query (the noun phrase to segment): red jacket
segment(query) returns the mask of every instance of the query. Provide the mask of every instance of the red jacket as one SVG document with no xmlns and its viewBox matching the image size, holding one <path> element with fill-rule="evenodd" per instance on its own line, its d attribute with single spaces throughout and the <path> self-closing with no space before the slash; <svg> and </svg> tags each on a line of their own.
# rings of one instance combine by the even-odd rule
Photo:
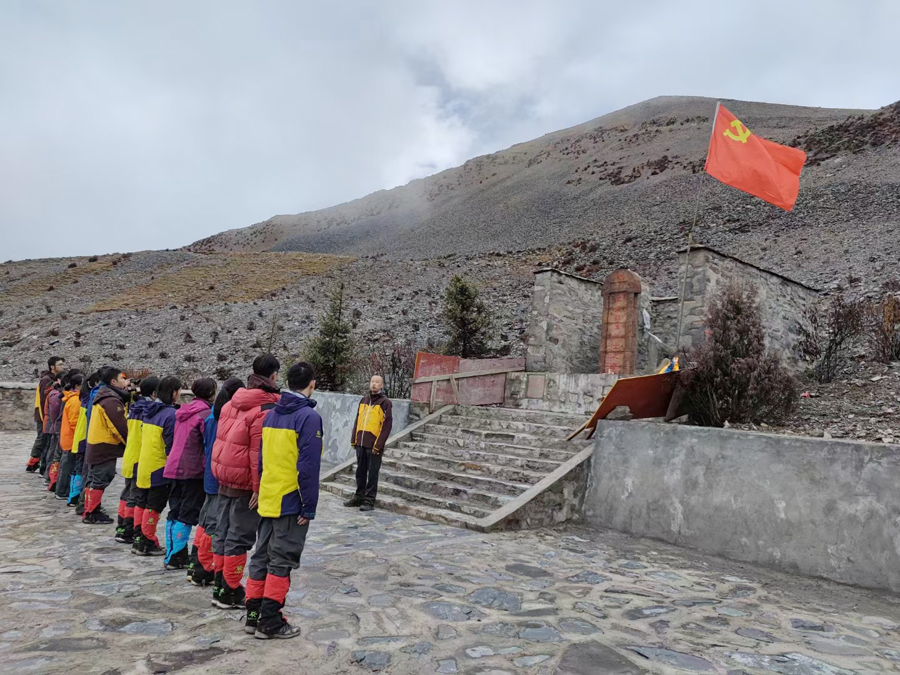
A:
<svg viewBox="0 0 900 675">
<path fill-rule="evenodd" d="M 239 389 L 228 403 L 221 410 L 215 442 L 213 447 L 211 465 L 213 474 L 221 487 L 258 492 L 260 480 L 259 471 L 259 456 L 263 421 L 268 412 L 280 398 L 279 390 L 267 380 L 254 375 L 249 378 L 248 384 L 251 388 Z"/>
</svg>

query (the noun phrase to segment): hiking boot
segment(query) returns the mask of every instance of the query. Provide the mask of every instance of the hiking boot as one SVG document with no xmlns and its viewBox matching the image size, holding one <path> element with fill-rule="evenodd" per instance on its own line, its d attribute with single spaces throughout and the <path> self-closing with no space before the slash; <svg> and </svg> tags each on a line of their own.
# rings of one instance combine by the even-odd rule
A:
<svg viewBox="0 0 900 675">
<path fill-rule="evenodd" d="M 260 616 L 261 599 L 246 600 L 246 607 L 247 611 L 244 628 L 245 633 L 252 635 L 256 633 Z"/>
<path fill-rule="evenodd" d="M 82 522 L 86 524 L 110 524 L 114 522 L 114 520 L 100 508 L 98 508 L 92 512 L 85 514 L 82 519 Z"/>
<path fill-rule="evenodd" d="M 288 639 L 296 637 L 301 634 L 301 629 L 292 625 L 289 622 L 285 621 L 273 632 L 266 632 L 259 626 L 254 634 L 255 639 Z"/>
<path fill-rule="evenodd" d="M 165 570 L 174 570 L 185 569 L 189 562 L 189 557 L 187 549 L 185 548 L 174 553 L 165 564 Z"/>
<path fill-rule="evenodd" d="M 243 587 L 239 586 L 233 589 L 225 583 L 222 588 L 218 600 L 214 601 L 215 606 L 221 609 L 240 609 L 245 607 L 245 591 Z"/>
<path fill-rule="evenodd" d="M 56 500 L 67 501 L 67 497 L 62 495 L 56 494 L 55 497 Z"/>
<path fill-rule="evenodd" d="M 141 534 L 137 533 L 133 536 L 133 540 L 131 552 L 133 554 L 139 554 L 141 549 L 142 545 L 143 538 Z"/>
<path fill-rule="evenodd" d="M 359 508 L 360 511 L 365 512 L 373 511 L 375 508 L 374 504 L 366 503 Z"/>
<path fill-rule="evenodd" d="M 211 605 L 218 608 L 218 602 L 224 586 L 223 574 L 221 570 L 214 573 L 212 600 Z"/>
<path fill-rule="evenodd" d="M 36 465 L 32 465 L 26 466 L 26 467 L 25 471 L 29 473 L 36 473 L 38 469 L 38 465 L 34 464 Z"/>
<path fill-rule="evenodd" d="M 343 506 L 348 507 L 357 507 L 363 505 L 363 500 L 359 496 L 355 495 L 343 503 Z"/>
<path fill-rule="evenodd" d="M 189 580 L 192 585 L 200 587 L 211 585 L 214 583 L 215 577 L 215 573 L 212 571 L 208 571 L 198 564 L 194 569 Z"/>
<path fill-rule="evenodd" d="M 119 543 L 133 545 L 135 540 L 134 536 L 128 535 L 124 526 L 119 526 L 116 530 L 116 534 L 114 540 Z"/>
<path fill-rule="evenodd" d="M 166 552 L 164 548 L 160 547 L 159 544 L 148 539 L 142 537 L 140 548 L 137 555 L 146 556 L 164 556 Z"/>
</svg>

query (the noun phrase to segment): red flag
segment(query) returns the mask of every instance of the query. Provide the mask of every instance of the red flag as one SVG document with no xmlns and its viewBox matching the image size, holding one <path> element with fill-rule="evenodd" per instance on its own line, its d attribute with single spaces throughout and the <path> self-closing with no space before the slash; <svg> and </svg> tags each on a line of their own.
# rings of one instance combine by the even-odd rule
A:
<svg viewBox="0 0 900 675">
<path fill-rule="evenodd" d="M 756 136 L 722 105 L 718 103 L 705 168 L 707 173 L 720 181 L 764 200 L 788 211 L 792 210 L 799 192 L 799 177 L 807 155 L 801 150 L 778 144 Z"/>
</svg>

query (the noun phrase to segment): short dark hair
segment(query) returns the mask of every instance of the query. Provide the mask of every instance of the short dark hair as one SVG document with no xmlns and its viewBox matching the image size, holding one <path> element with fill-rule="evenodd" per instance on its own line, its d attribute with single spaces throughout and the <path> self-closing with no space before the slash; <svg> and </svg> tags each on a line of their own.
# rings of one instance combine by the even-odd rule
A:
<svg viewBox="0 0 900 675">
<path fill-rule="evenodd" d="M 242 380 L 233 377 L 226 380 L 217 395 L 213 407 L 213 411 L 214 419 L 218 421 L 221 411 L 225 404 L 229 402 L 233 396 L 237 391 L 245 386 Z"/>
<path fill-rule="evenodd" d="M 51 356 L 48 360 L 48 368 L 53 368 L 58 362 L 63 361 L 64 363 L 65 359 L 63 357 L 55 356 Z"/>
<path fill-rule="evenodd" d="M 314 369 L 312 365 L 306 362 L 299 362 L 291 366 L 287 374 L 287 380 L 289 389 L 293 391 L 301 391 L 307 388 L 315 377 Z"/>
<path fill-rule="evenodd" d="M 157 399 L 168 405 L 172 404 L 174 400 L 174 396 L 176 392 L 180 391 L 182 384 L 181 380 L 177 377 L 173 376 L 166 376 L 161 379 L 156 390 Z"/>
<path fill-rule="evenodd" d="M 140 381 L 140 392 L 142 396 L 149 397 L 155 394 L 161 379 L 155 376 L 149 376 Z"/>
<path fill-rule="evenodd" d="M 81 394 L 84 396 L 88 396 L 91 390 L 96 386 L 99 381 L 98 372 L 94 372 L 87 377 L 82 384 Z"/>
<path fill-rule="evenodd" d="M 62 371 L 56 375 L 55 380 L 53 381 L 58 382 L 63 385 L 68 376 L 68 371 Z"/>
<path fill-rule="evenodd" d="M 280 370 L 280 363 L 274 355 L 266 353 L 259 356 L 254 360 L 252 365 L 253 373 L 262 377 L 271 377 L 272 375 Z"/>
<path fill-rule="evenodd" d="M 192 384 L 191 389 L 196 398 L 198 398 L 209 401 L 216 395 L 217 385 L 215 381 L 211 378 L 202 378 L 195 380 Z"/>
<path fill-rule="evenodd" d="M 118 378 L 122 373 L 121 369 L 111 366 L 103 366 L 98 372 L 98 380 L 104 384 L 110 385 L 113 379 Z"/>
</svg>

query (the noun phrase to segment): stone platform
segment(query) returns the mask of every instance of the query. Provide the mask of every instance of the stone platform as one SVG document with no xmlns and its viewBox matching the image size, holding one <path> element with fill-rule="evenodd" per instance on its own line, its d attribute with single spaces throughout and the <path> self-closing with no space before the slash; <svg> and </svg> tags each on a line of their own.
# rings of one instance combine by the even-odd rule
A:
<svg viewBox="0 0 900 675">
<path fill-rule="evenodd" d="M 320 675 L 383 672 L 398 675 L 429 673 L 573 675 L 604 673 L 687 673 L 821 675 L 900 672 L 900 605 L 895 597 L 787 575 L 688 552 L 651 541 L 576 528 L 483 534 L 382 511 L 366 514 L 342 507 L 337 497 L 323 493 L 300 570 L 295 573 L 286 611 L 304 634 L 290 641 L 263 642 L 241 632 L 241 612 L 212 609 L 208 591 L 187 585 L 181 572 L 164 572 L 159 558 L 137 558 L 112 540 L 113 528 L 82 525 L 71 510 L 44 493 L 41 478 L 23 472 L 31 435 L 0 433 L 0 655 L 4 673 L 65 673 L 119 675 L 135 673 L 232 673 Z M 114 512 L 119 478 L 108 493 L 105 509 Z"/>
</svg>

